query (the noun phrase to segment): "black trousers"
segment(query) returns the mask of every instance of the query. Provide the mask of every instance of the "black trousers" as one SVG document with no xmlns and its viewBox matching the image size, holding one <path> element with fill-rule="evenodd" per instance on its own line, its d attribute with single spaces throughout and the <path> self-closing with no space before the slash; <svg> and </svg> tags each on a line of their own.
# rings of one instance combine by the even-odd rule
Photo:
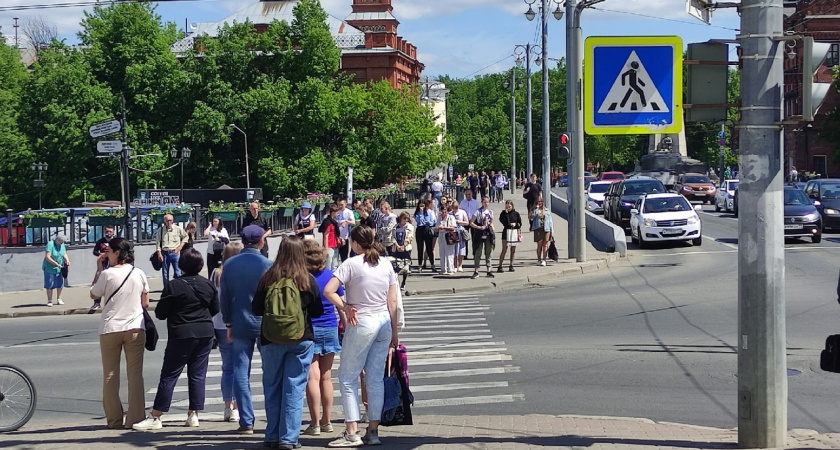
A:
<svg viewBox="0 0 840 450">
<path fill-rule="evenodd" d="M 177 339 L 169 339 L 165 350 L 158 389 L 155 398 L 153 408 L 164 413 L 169 411 L 175 386 L 186 364 L 188 375 L 189 409 L 199 411 L 204 410 L 205 396 L 205 387 L 206 375 L 213 337 Z"/>
<path fill-rule="evenodd" d="M 434 241 L 435 235 L 427 231 L 432 227 L 418 227 L 416 237 L 416 242 L 418 253 L 418 265 L 422 266 L 424 254 L 425 254 L 433 267 L 435 266 L 434 251 L 435 250 Z"/>
<path fill-rule="evenodd" d="M 348 257 L 350 249 L 350 246 L 349 239 L 346 239 L 343 245 L 339 247 L 339 255 L 341 262 L 344 262 Z"/>
</svg>

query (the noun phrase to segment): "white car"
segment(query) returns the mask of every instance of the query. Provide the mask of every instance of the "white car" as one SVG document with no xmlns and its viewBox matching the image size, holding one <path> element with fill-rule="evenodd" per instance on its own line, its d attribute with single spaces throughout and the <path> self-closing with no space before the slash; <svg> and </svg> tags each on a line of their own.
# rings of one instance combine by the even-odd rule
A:
<svg viewBox="0 0 840 450">
<path fill-rule="evenodd" d="M 586 193 L 586 209 L 591 212 L 603 214 L 603 204 L 605 199 L 605 195 L 609 188 L 614 183 L 610 181 L 594 181 L 590 183 Z"/>
<path fill-rule="evenodd" d="M 702 242 L 701 222 L 696 210 L 702 210 L 701 204 L 694 207 L 681 194 L 668 193 L 666 194 L 649 194 L 639 198 L 631 210 L 630 224 L 631 232 L 631 240 L 641 248 L 645 248 L 649 242 L 682 240 L 689 241 L 696 246 L 700 246 Z"/>
<path fill-rule="evenodd" d="M 719 213 L 722 209 L 727 212 L 734 211 L 734 194 L 739 185 L 739 180 L 735 179 L 736 180 L 726 180 L 722 183 L 715 196 L 715 211 Z"/>
</svg>

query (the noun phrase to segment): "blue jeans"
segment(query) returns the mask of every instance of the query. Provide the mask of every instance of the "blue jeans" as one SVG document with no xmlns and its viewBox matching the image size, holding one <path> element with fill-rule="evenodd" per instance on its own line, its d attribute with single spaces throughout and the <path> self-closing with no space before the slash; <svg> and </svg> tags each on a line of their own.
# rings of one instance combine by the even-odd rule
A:
<svg viewBox="0 0 840 450">
<path fill-rule="evenodd" d="M 240 415 L 239 427 L 250 429 L 254 429 L 255 418 L 251 395 L 250 382 L 251 365 L 255 344 L 261 353 L 259 342 L 259 338 L 248 338 L 234 337 L 232 345 L 233 375 L 233 393 L 236 400 Z"/>
<path fill-rule="evenodd" d="M 161 267 L 164 287 L 168 285 L 169 281 L 169 265 L 171 264 L 173 268 L 174 272 L 174 278 L 179 278 L 182 274 L 180 269 L 178 266 L 179 258 L 180 256 L 178 252 L 161 250 L 162 256 L 163 256 L 162 269 Z"/>
<path fill-rule="evenodd" d="M 383 380 L 386 361 L 390 346 L 392 331 L 389 311 L 359 315 L 359 323 L 355 326 L 347 325 L 342 345 L 340 365 L 338 373 L 340 390 L 346 422 L 358 422 L 360 418 L 358 391 L 359 378 L 361 371 L 365 369 L 365 376 L 368 404 L 367 410 L 370 420 L 380 420 L 384 402 L 384 385 Z"/>
<path fill-rule="evenodd" d="M 219 350 L 222 359 L 221 391 L 224 402 L 233 400 L 233 380 L 234 376 L 232 348 L 233 344 L 227 340 L 227 329 L 216 329 L 215 332 Z"/>
<path fill-rule="evenodd" d="M 313 357 L 314 341 L 304 340 L 293 344 L 268 344 L 261 347 L 266 418 L 265 442 L 277 442 L 281 444 L 293 445 L 298 442 L 302 418 L 305 388 L 308 380 L 309 370 Z"/>
</svg>

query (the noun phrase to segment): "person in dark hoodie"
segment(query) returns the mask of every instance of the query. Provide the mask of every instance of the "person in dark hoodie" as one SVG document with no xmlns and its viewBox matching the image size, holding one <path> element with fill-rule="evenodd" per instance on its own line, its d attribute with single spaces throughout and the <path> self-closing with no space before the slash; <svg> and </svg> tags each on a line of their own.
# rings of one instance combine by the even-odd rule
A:
<svg viewBox="0 0 840 450">
<path fill-rule="evenodd" d="M 186 365 L 188 374 L 189 404 L 188 416 L 185 427 L 199 427 L 198 411 L 204 410 L 206 373 L 214 335 L 213 316 L 220 311 L 216 288 L 209 280 L 199 275 L 204 265 L 202 253 L 194 248 L 182 250 L 179 260 L 179 267 L 182 271 L 182 277 L 174 279 L 164 287 L 160 300 L 155 309 L 155 314 L 158 319 L 167 321 L 168 338 L 164 356 L 160 379 L 151 414 L 144 420 L 133 425 L 133 429 L 140 431 L 162 429 L 161 416 L 169 411 L 175 386 Z"/>
</svg>

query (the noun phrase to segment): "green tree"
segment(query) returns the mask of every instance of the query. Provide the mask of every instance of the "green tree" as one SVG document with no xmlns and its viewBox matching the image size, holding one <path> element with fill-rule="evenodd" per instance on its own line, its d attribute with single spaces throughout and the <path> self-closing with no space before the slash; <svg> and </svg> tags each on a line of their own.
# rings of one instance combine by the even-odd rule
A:
<svg viewBox="0 0 840 450">
<path fill-rule="evenodd" d="M 34 158 L 25 136 L 19 126 L 19 114 L 21 94 L 28 79 L 26 68 L 20 63 L 20 55 L 19 50 L 6 44 L 0 36 L 0 167 L 4 167 L 0 174 L 0 209 L 4 210 L 10 207 L 23 208 L 31 198 L 33 189 L 31 183 L 32 175 L 29 167 Z"/>
</svg>

